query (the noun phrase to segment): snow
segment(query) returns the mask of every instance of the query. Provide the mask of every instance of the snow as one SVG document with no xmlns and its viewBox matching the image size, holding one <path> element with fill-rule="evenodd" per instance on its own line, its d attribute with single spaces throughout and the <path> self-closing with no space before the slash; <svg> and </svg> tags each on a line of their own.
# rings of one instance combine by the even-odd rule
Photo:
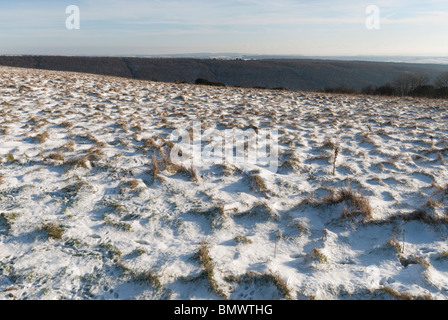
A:
<svg viewBox="0 0 448 320">
<path fill-rule="evenodd" d="M 448 155 L 448 104 L 441 100 L 332 95 L 328 94 L 198 86 L 132 80 L 74 73 L 29 70 L 1 67 L 0 91 L 0 299 L 369 299 L 421 298 L 446 299 L 448 292 L 448 248 L 447 239 L 448 173 L 445 159 Z M 255 128 L 279 131 L 279 169 L 275 174 L 262 168 L 200 163 L 190 171 L 177 171 L 166 162 L 169 136 L 173 130 L 190 126 L 195 121 L 202 121 L 203 128 L 214 128 L 221 137 L 226 128 Z M 325 201 L 326 197 L 341 188 L 348 188 L 368 199 L 372 216 L 342 215 L 353 206 L 347 201 L 333 204 Z M 45 227 L 51 223 L 62 228 L 62 237 L 52 237 Z M 198 254 L 204 242 L 208 245 L 209 269 Z M 340 147 L 333 176 L 334 151 L 332 144 Z M 34 137 L 45 132 L 50 136 L 41 143 Z M 153 154 L 158 159 L 159 174 L 154 173 Z M 265 187 L 258 185 L 253 176 L 258 175 Z"/>
</svg>

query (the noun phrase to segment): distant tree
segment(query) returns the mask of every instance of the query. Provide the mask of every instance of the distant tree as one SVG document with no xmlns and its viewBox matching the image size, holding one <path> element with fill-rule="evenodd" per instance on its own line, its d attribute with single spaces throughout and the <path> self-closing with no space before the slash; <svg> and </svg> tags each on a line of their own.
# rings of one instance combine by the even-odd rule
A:
<svg viewBox="0 0 448 320">
<path fill-rule="evenodd" d="M 374 92 L 375 95 L 391 96 L 396 95 L 396 89 L 392 84 L 388 83 L 376 88 Z"/>
<path fill-rule="evenodd" d="M 354 89 L 343 86 L 337 86 L 339 87 L 335 87 L 325 88 L 323 91 L 327 93 L 331 93 L 348 94 L 354 94 L 358 92 Z"/>
<path fill-rule="evenodd" d="M 435 96 L 436 98 L 440 98 L 447 99 L 448 97 L 448 87 L 440 87 L 442 88 L 437 88 L 435 92 Z"/>
<path fill-rule="evenodd" d="M 410 94 L 411 95 L 415 97 L 423 97 L 432 98 L 436 96 L 436 88 L 432 85 L 423 85 L 415 88 Z"/>
<path fill-rule="evenodd" d="M 429 78 L 428 75 L 420 73 L 415 73 L 417 74 L 412 74 L 411 79 L 411 90 L 415 90 L 418 86 L 419 87 L 427 86 L 429 82 Z"/>
<path fill-rule="evenodd" d="M 419 73 L 402 73 L 394 79 L 393 84 L 396 89 L 397 93 L 402 96 L 408 95 L 418 87 L 421 86 L 427 85 L 429 81 L 429 77 L 427 75 Z"/>
<path fill-rule="evenodd" d="M 376 88 L 372 85 L 367 85 L 362 88 L 360 92 L 363 94 L 368 95 L 373 95 L 375 92 Z"/>
<path fill-rule="evenodd" d="M 198 78 L 195 82 L 195 84 L 201 85 L 218 86 L 225 86 L 225 84 L 218 82 L 213 82 L 206 79 L 200 78 Z"/>
<path fill-rule="evenodd" d="M 441 74 L 436 78 L 435 83 L 436 88 L 440 89 L 441 88 L 448 87 L 448 72 L 445 72 Z"/>
</svg>

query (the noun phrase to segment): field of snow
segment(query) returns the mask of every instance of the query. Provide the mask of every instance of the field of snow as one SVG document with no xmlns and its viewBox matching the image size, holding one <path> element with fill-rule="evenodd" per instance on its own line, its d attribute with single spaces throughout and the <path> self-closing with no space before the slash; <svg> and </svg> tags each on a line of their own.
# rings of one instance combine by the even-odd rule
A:
<svg viewBox="0 0 448 320">
<path fill-rule="evenodd" d="M 448 101 L 421 100 L 232 88 L 222 88 L 140 81 L 71 73 L 27 70 L 0 67 L 0 299 L 392 299 L 445 299 L 448 294 L 448 174 L 446 158 L 448 154 Z M 169 154 L 174 145 L 168 138 L 171 131 L 199 120 L 203 128 L 214 128 L 219 132 L 232 128 L 277 129 L 279 133 L 279 169 L 275 174 L 224 163 L 187 168 L 170 163 Z"/>
</svg>

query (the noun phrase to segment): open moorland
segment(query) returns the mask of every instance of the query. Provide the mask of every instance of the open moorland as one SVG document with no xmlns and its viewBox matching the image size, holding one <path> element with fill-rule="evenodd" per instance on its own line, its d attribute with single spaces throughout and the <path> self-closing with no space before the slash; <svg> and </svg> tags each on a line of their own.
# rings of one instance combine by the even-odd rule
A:
<svg viewBox="0 0 448 320">
<path fill-rule="evenodd" d="M 448 292 L 448 101 L 390 97 L 347 95 L 163 83 L 74 73 L 0 67 L 0 299 L 371 299 L 446 299 Z M 214 128 L 218 135 L 228 129 L 278 130 L 278 169 L 275 173 L 224 163 L 184 166 L 173 163 L 169 156 L 176 144 L 169 139 L 170 132 L 199 120 L 203 129 Z"/>
</svg>

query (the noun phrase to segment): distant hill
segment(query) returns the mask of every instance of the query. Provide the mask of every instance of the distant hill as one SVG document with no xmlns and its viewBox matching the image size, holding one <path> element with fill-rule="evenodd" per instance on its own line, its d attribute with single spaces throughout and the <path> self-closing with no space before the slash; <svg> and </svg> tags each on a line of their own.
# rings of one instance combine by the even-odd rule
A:
<svg viewBox="0 0 448 320">
<path fill-rule="evenodd" d="M 284 88 L 294 90 L 319 90 L 330 87 L 344 86 L 358 90 L 368 85 L 379 86 L 392 81 L 400 74 L 406 72 L 427 74 L 431 80 L 442 72 L 448 71 L 448 65 L 434 64 L 401 63 L 305 59 L 259 59 L 249 60 L 237 59 L 233 60 L 213 59 L 179 58 L 152 58 L 118 57 L 38 56 L 0 56 L 0 65 L 6 66 L 53 70 L 81 72 L 132 78 L 142 80 L 154 80 L 166 82 L 171 82 L 175 81 L 193 83 L 198 79 L 205 79 L 211 82 L 220 83 L 231 86 L 277 88 Z"/>
</svg>

